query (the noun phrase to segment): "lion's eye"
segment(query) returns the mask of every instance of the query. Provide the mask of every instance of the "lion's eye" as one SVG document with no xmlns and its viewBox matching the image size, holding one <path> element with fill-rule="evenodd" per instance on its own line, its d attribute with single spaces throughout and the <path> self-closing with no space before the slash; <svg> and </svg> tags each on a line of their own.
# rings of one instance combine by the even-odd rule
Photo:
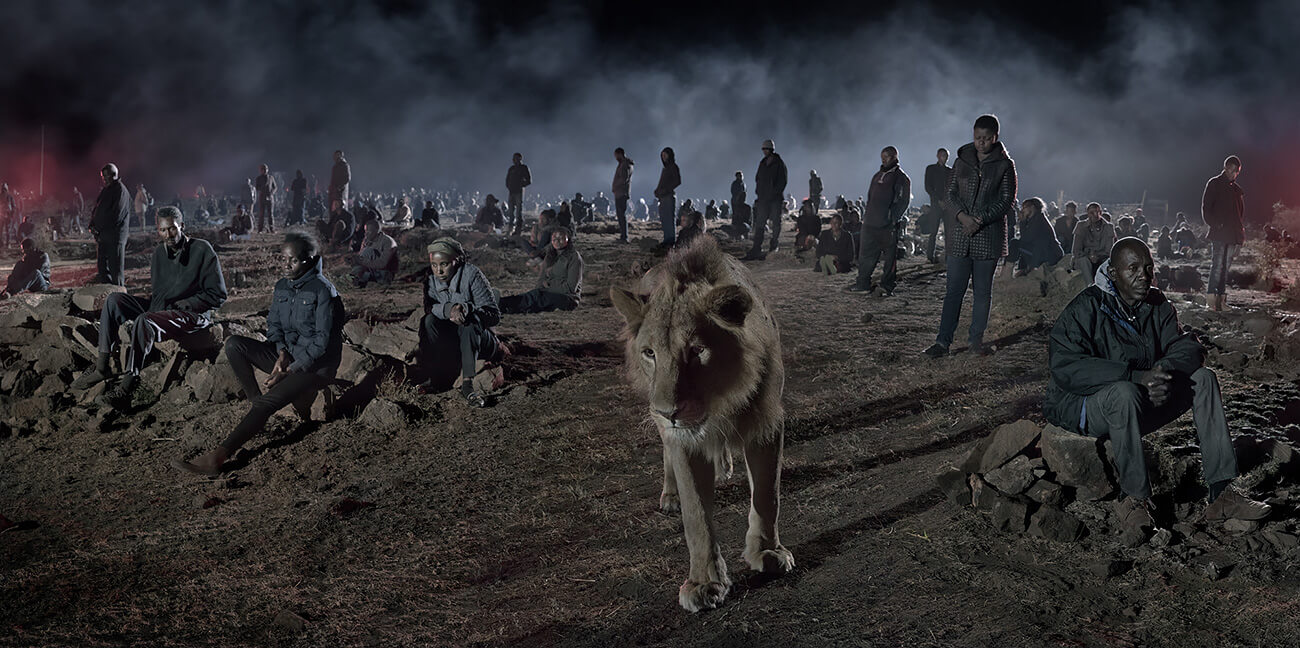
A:
<svg viewBox="0 0 1300 648">
<path fill-rule="evenodd" d="M 654 350 L 648 347 L 644 348 L 642 352 L 644 357 L 649 360 L 654 360 L 655 356 Z"/>
</svg>

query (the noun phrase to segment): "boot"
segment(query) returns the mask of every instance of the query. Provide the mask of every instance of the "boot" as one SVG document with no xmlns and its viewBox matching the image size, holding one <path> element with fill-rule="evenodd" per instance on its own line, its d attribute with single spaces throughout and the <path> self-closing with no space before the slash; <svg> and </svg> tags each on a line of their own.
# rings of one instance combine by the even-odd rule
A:
<svg viewBox="0 0 1300 648">
<path fill-rule="evenodd" d="M 107 379 L 110 373 L 109 366 L 110 358 L 110 354 L 100 353 L 97 358 L 95 368 L 81 375 L 71 384 L 71 388 L 75 390 L 85 390 Z"/>
<path fill-rule="evenodd" d="M 131 404 L 135 389 L 138 384 L 138 375 L 128 373 L 117 385 L 103 394 L 96 400 L 101 404 L 110 406 L 116 408 L 124 408 Z"/>
</svg>

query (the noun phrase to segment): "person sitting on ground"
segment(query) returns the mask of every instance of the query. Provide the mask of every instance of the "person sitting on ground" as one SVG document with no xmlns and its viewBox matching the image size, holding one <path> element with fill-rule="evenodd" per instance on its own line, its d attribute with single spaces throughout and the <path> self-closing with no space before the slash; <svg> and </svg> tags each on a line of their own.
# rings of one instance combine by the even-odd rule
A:
<svg viewBox="0 0 1300 648">
<path fill-rule="evenodd" d="M 220 473 L 224 463 L 251 438 L 262 431 L 270 417 L 289 403 L 304 420 L 309 420 L 312 404 L 318 391 L 331 383 L 341 360 L 343 339 L 342 328 L 346 318 L 342 300 L 333 284 L 324 274 L 319 245 L 311 236 L 297 233 L 288 233 L 280 250 L 285 275 L 275 284 L 267 318 L 266 342 L 237 334 L 226 341 L 225 352 L 233 372 L 252 407 L 218 447 L 191 461 L 175 460 L 170 464 L 179 470 L 212 476 Z M 254 368 L 270 374 L 260 387 L 254 375 Z"/>
<path fill-rule="evenodd" d="M 1169 226 L 1163 226 L 1160 231 L 1160 234 L 1157 240 L 1157 256 L 1161 259 L 1179 259 L 1183 258 L 1181 253 L 1174 250 L 1174 239 L 1170 231 Z"/>
<path fill-rule="evenodd" d="M 1042 265 L 1054 265 L 1064 257 L 1064 251 L 1056 238 L 1053 225 L 1047 218 L 1044 211 L 1044 204 L 1041 198 L 1034 197 L 1023 202 L 1019 211 L 1020 233 L 1018 246 L 1019 260 L 1016 271 L 1016 276 L 1022 276 Z"/>
<path fill-rule="evenodd" d="M 711 199 L 706 204 L 704 215 L 706 221 L 717 221 L 720 217 L 720 212 L 715 200 Z"/>
<path fill-rule="evenodd" d="M 1136 237 L 1144 241 L 1149 239 L 1151 231 L 1151 227 L 1144 215 L 1142 208 L 1137 208 L 1134 213 L 1133 218 L 1134 221 L 1133 226 Z"/>
<path fill-rule="evenodd" d="M 831 216 L 830 229 L 821 232 L 817 243 L 815 271 L 824 272 L 829 275 L 849 272 L 856 257 L 852 235 L 844 229 L 843 217 L 838 213 Z"/>
<path fill-rule="evenodd" d="M 231 220 L 229 226 L 220 231 L 228 241 L 246 241 L 251 239 L 252 222 L 251 216 L 242 203 L 236 206 L 236 211 Z"/>
<path fill-rule="evenodd" d="M 683 217 L 683 227 L 679 231 L 672 247 L 686 247 L 695 239 L 705 233 L 707 225 L 702 214 L 697 210 L 693 210 Z"/>
<path fill-rule="evenodd" d="M 383 222 L 383 226 L 391 228 L 403 230 L 413 228 L 415 225 L 414 214 L 407 202 L 407 197 L 403 196 L 399 198 L 397 206 L 392 219 L 387 221 Z"/>
<path fill-rule="evenodd" d="M 568 201 L 561 201 L 558 210 L 554 211 L 554 226 L 562 227 L 570 231 L 571 236 L 574 230 L 575 224 L 572 210 Z M 550 238 L 548 234 L 542 241 L 549 242 Z"/>
<path fill-rule="evenodd" d="M 372 281 L 385 285 L 391 283 L 398 270 L 399 265 L 398 248 L 396 241 L 381 229 L 379 221 L 371 220 L 365 224 L 364 242 L 351 273 L 356 287 L 363 288 Z"/>
<path fill-rule="evenodd" d="M 50 285 L 50 277 L 51 273 L 49 256 L 45 252 L 38 248 L 35 240 L 31 238 L 23 238 L 19 244 L 23 255 L 15 264 L 6 282 L 4 290 L 0 292 L 0 301 L 25 291 L 36 292 L 48 290 Z"/>
<path fill-rule="evenodd" d="M 1126 214 L 1120 217 L 1115 223 L 1115 233 L 1117 238 L 1123 238 L 1130 237 L 1139 238 L 1134 225 L 1134 218 Z"/>
<path fill-rule="evenodd" d="M 431 227 L 435 229 L 441 229 L 439 215 L 439 211 L 436 209 L 432 200 L 427 200 L 418 223 L 422 227 Z"/>
<path fill-rule="evenodd" d="M 749 236 L 751 225 L 752 209 L 750 205 L 742 201 L 737 201 L 732 206 L 732 215 L 730 224 L 722 228 L 722 231 L 730 236 L 733 240 L 743 240 Z"/>
<path fill-rule="evenodd" d="M 816 207 L 810 199 L 804 199 L 799 211 L 796 222 L 796 244 L 795 249 L 796 253 L 812 249 L 817 245 L 822 226 L 821 219 Z"/>
<path fill-rule="evenodd" d="M 1178 226 L 1174 233 L 1174 239 L 1179 249 L 1185 256 L 1189 256 L 1192 250 L 1202 247 L 1203 244 L 1200 238 L 1192 228 L 1185 222 Z"/>
<path fill-rule="evenodd" d="M 336 248 L 347 245 L 354 232 L 355 219 L 351 211 L 341 205 L 331 213 L 328 221 L 321 220 L 317 221 L 317 226 L 320 237 L 321 244 Z"/>
<path fill-rule="evenodd" d="M 1103 215 L 1102 207 L 1099 203 L 1091 202 L 1086 207 L 1087 218 L 1078 223 L 1075 228 L 1071 253 L 1075 270 L 1085 273 L 1089 277 L 1093 276 L 1101 263 L 1105 261 L 1116 240 L 1114 226 Z"/>
<path fill-rule="evenodd" d="M 581 255 L 571 244 L 569 232 L 563 228 L 552 231 L 551 243 L 547 250 L 538 279 L 536 288 L 519 295 L 501 298 L 501 312 L 506 313 L 535 313 L 554 310 L 573 310 L 578 306 L 581 294 L 581 286 L 584 264 Z"/>
<path fill-rule="evenodd" d="M 485 203 L 483 207 L 478 210 L 474 223 L 474 227 L 477 231 L 485 233 L 500 233 L 504 226 L 504 216 L 502 211 L 498 205 L 498 201 L 493 194 L 488 194 L 485 199 Z"/>
<path fill-rule="evenodd" d="M 1191 408 L 1199 439 L 1204 478 L 1210 489 L 1206 520 L 1240 519 L 1257 520 L 1268 516 L 1270 506 L 1249 500 L 1227 487 L 1239 472 L 1223 408 L 1219 384 L 1214 372 L 1204 366 L 1205 350 L 1193 335 L 1182 330 L 1173 306 L 1159 289 L 1153 287 L 1154 262 L 1147 244 L 1133 237 L 1116 241 L 1108 259 L 1097 271 L 1095 283 L 1078 294 L 1058 317 L 1049 340 L 1050 381 L 1043 410 L 1048 420 L 1064 429 L 1111 441 L 1119 484 L 1127 498 L 1120 503 L 1120 520 L 1129 528 L 1152 525 L 1154 508 L 1141 437 L 1168 424 Z"/>
<path fill-rule="evenodd" d="M 427 248 L 432 272 L 427 280 L 424 298 L 425 315 L 422 319 L 417 350 L 415 356 L 417 372 L 427 378 L 419 385 L 420 391 L 432 391 L 441 383 L 444 374 L 458 365 L 462 376 L 461 393 L 473 407 L 486 406 L 486 399 L 474 390 L 473 381 L 478 360 L 497 362 L 505 356 L 504 346 L 500 344 L 491 328 L 500 322 L 501 308 L 486 276 L 475 266 L 466 262 L 464 248 L 454 238 L 444 237 L 434 241 Z"/>
<path fill-rule="evenodd" d="M 98 356 L 95 367 L 72 382 L 73 390 L 84 390 L 110 377 L 109 363 L 120 324 L 134 321 L 123 380 L 101 397 L 104 403 L 117 407 L 129 404 L 145 361 L 156 343 L 200 331 L 212 323 L 212 313 L 224 303 L 228 295 L 219 260 L 209 242 L 185 235 L 182 212 L 172 205 L 157 210 L 156 222 L 160 243 L 154 251 L 150 268 L 152 296 L 137 297 L 124 293 L 113 293 L 107 297 L 100 318 Z"/>
</svg>

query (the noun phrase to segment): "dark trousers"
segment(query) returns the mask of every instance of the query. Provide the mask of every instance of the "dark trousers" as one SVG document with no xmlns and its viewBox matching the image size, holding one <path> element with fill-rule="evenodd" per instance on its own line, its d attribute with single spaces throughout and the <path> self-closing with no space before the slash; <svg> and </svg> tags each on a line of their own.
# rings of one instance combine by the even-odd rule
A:
<svg viewBox="0 0 1300 648">
<path fill-rule="evenodd" d="M 503 313 L 536 313 L 555 310 L 574 310 L 579 303 L 570 296 L 540 289 L 534 289 L 518 295 L 502 297 L 500 301 L 500 308 Z"/>
<path fill-rule="evenodd" d="M 272 233 L 275 231 L 273 219 L 273 207 L 271 201 L 258 201 L 256 205 L 257 225 L 257 230 L 260 234 L 265 228 Z"/>
<path fill-rule="evenodd" d="M 288 225 L 302 225 L 305 221 L 305 199 L 294 199 L 292 203 Z"/>
<path fill-rule="evenodd" d="M 897 283 L 896 266 L 898 229 L 891 227 L 882 229 L 863 226 L 861 231 L 859 261 L 859 272 L 856 282 L 857 286 L 864 289 L 872 289 L 872 276 L 877 264 L 883 259 L 880 287 L 891 294 Z"/>
<path fill-rule="evenodd" d="M 938 206 L 942 203 L 935 200 L 933 196 L 931 198 L 931 228 L 927 238 L 926 249 L 927 259 L 931 262 L 937 262 L 937 240 L 941 227 L 946 233 L 947 223 L 943 209 Z"/>
<path fill-rule="evenodd" d="M 523 198 L 522 191 L 518 193 L 511 193 L 508 195 L 507 208 L 505 216 L 505 221 L 507 225 L 512 227 L 515 235 L 522 233 L 523 227 L 522 202 Z"/>
<path fill-rule="evenodd" d="M 675 194 L 665 197 L 661 197 L 659 201 L 658 213 L 661 221 L 661 225 L 663 233 L 663 243 L 665 246 L 674 244 L 676 237 L 675 221 L 676 207 L 676 201 Z"/>
<path fill-rule="evenodd" d="M 233 372 L 251 406 L 249 411 L 220 445 L 232 454 L 255 435 L 263 430 L 266 423 L 273 414 L 287 405 L 293 404 L 298 411 L 308 413 L 317 392 L 329 384 L 330 379 L 317 373 L 293 372 L 288 374 L 265 393 L 262 392 L 253 372 L 254 367 L 269 374 L 273 369 L 279 355 L 274 342 L 261 342 L 245 336 L 233 336 L 225 342 L 225 351 Z"/>
<path fill-rule="evenodd" d="M 424 316 L 420 330 L 417 361 L 426 372 L 435 375 L 441 374 L 450 358 L 458 358 L 462 377 L 469 380 L 476 374 L 476 360 L 492 360 L 496 358 L 498 350 L 497 338 L 491 329 L 472 321 L 463 326 L 436 317 L 431 313 Z"/>
<path fill-rule="evenodd" d="M 781 220 L 783 209 L 782 200 L 778 199 L 770 199 L 756 200 L 753 208 L 754 238 L 751 252 L 756 253 L 760 252 L 767 228 L 770 225 L 772 231 L 769 251 L 775 250 L 778 246 L 781 229 Z"/>
<path fill-rule="evenodd" d="M 946 288 L 939 331 L 935 342 L 945 347 L 951 346 L 968 286 L 973 286 L 972 320 L 969 331 L 969 342 L 981 343 L 987 325 L 991 302 L 991 292 L 997 259 L 983 260 L 948 255 L 946 263 L 947 273 Z"/>
<path fill-rule="evenodd" d="M 124 369 L 130 374 L 138 375 L 144 364 L 145 359 L 158 342 L 201 330 L 211 324 L 207 317 L 186 311 L 177 310 L 147 311 L 150 300 L 146 297 L 137 297 L 122 293 L 115 293 L 108 296 L 101 314 L 99 334 L 99 353 L 111 354 L 119 326 L 124 322 L 133 321 L 131 344 Z"/>
<path fill-rule="evenodd" d="M 615 205 L 616 215 L 618 223 L 618 229 L 621 241 L 628 241 L 628 231 L 626 215 L 626 210 L 628 201 L 628 197 L 615 197 L 614 201 Z"/>
<path fill-rule="evenodd" d="M 127 227 L 123 226 L 120 232 L 107 233 L 101 232 L 97 238 L 97 273 L 93 282 L 114 284 L 124 287 L 125 261 L 125 250 L 127 239 L 126 233 Z"/>
<path fill-rule="evenodd" d="M 1086 435 L 1099 438 L 1110 438 L 1120 486 L 1125 494 L 1144 499 L 1151 496 L 1151 487 L 1140 437 L 1167 425 L 1191 408 L 1200 443 L 1204 478 L 1209 485 L 1237 477 L 1237 463 L 1224 413 L 1219 384 L 1213 371 L 1203 367 L 1193 373 L 1188 381 L 1176 375 L 1170 399 L 1159 408 L 1152 403 L 1144 388 L 1135 383 L 1126 381 L 1113 383 L 1086 398 L 1084 428 Z"/>
</svg>

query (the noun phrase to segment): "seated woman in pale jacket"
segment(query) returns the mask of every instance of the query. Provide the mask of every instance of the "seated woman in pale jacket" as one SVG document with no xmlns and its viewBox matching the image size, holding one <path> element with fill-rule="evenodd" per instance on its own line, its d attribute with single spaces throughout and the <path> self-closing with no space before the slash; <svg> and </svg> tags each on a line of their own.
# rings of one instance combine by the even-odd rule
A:
<svg viewBox="0 0 1300 648">
<path fill-rule="evenodd" d="M 501 299 L 501 312 L 506 313 L 533 313 L 555 310 L 574 310 L 580 301 L 582 276 L 584 265 L 581 255 L 573 248 L 569 231 L 563 228 L 552 230 L 550 244 L 546 249 L 536 288 L 520 295 L 508 296 Z"/>
</svg>

